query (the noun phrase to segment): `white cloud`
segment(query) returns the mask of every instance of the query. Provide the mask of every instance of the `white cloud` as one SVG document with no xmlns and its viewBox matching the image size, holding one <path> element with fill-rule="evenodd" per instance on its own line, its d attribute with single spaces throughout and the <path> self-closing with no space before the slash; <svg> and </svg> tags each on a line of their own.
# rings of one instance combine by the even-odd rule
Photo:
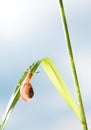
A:
<svg viewBox="0 0 91 130">
<path fill-rule="evenodd" d="M 15 38 L 18 36 L 24 35 L 27 30 L 27 34 L 29 29 L 30 30 L 34 31 L 33 30 L 34 26 L 36 26 L 37 22 L 39 25 L 38 19 L 41 19 L 39 18 L 46 15 L 47 14 L 51 14 L 49 13 L 53 11 L 56 10 L 52 8 L 52 3 L 47 1 L 47 2 L 39 0 L 40 1 L 36 0 L 18 0 L 14 1 L 10 0 L 6 1 L 8 0 L 2 0 L 4 1 L 0 1 L 0 34 L 1 38 L 6 38 L 10 39 Z M 36 27 L 35 28 L 36 30 Z"/>
<path fill-rule="evenodd" d="M 59 11 L 58 2 L 54 0 L 55 1 L 49 0 L 51 1 L 35 0 L 18 0 L 14 1 L 10 0 L 2 0 L 4 1 L 0 1 L 0 39 L 9 40 L 15 39 L 21 36 L 24 37 L 28 35 L 29 32 L 30 36 L 36 31 L 40 28 L 40 31 L 43 26 L 42 27 L 42 23 L 41 18 L 43 21 L 44 17 L 46 21 L 45 21 L 46 23 L 48 19 L 51 15 L 51 18 L 55 16 L 59 13 L 60 15 Z M 89 0 L 87 1 L 66 1 L 66 0 L 64 1 L 64 5 L 67 14 L 73 13 L 79 15 L 81 9 L 83 12 L 83 14 L 90 9 L 90 4 L 91 4 Z M 58 17 L 54 18 L 56 19 Z M 39 28 L 38 27 L 39 25 Z"/>
<path fill-rule="evenodd" d="M 36 1 L 34 0 L 30 0 L 32 1 L 26 0 L 27 1 L 23 0 L 22 1 L 20 0 L 13 1 L 11 0 L 2 0 L 4 1 L 0 1 L 0 34 L 2 37 L 6 37 L 5 36 L 9 38 L 10 36 L 10 38 L 15 37 L 18 35 L 22 35 L 23 32 L 24 34 L 24 29 L 25 31 L 28 25 L 29 27 L 29 23 L 30 24 L 32 28 L 33 23 L 35 20 L 35 15 L 37 12 L 39 8 L 38 9 L 37 4 L 38 4 L 39 7 L 38 1 L 36 4 Z M 36 16 L 37 18 L 37 15 Z"/>
</svg>

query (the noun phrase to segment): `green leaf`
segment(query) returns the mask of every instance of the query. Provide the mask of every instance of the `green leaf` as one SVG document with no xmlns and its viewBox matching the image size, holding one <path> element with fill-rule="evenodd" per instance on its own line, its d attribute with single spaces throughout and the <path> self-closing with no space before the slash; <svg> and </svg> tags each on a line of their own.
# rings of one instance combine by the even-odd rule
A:
<svg viewBox="0 0 91 130">
<path fill-rule="evenodd" d="M 2 119 L 1 125 L 2 129 L 1 130 L 3 130 L 3 128 L 4 128 L 6 123 L 8 119 L 10 114 L 15 106 L 20 97 L 20 88 L 22 84 L 22 83 L 26 76 L 28 72 L 28 69 L 27 69 L 22 76 L 19 81 L 16 87 L 15 88 L 14 92 L 12 94 L 9 102 L 7 106 L 6 110 Z"/>
<path fill-rule="evenodd" d="M 61 75 L 54 64 L 52 60 L 48 58 L 46 58 L 42 60 L 42 65 L 44 68 L 44 69 L 49 77 L 51 81 L 54 85 L 60 94 L 69 106 L 75 113 L 79 119 L 81 119 L 80 114 L 79 108 L 78 107 L 75 101 L 68 88 Z"/>
<path fill-rule="evenodd" d="M 7 106 L 6 110 L 2 119 L 1 125 L 1 129 L 0 130 L 3 130 L 9 117 L 9 116 L 13 110 L 15 106 L 20 98 L 20 90 L 21 86 L 29 71 L 34 74 L 36 70 L 41 62 L 39 59 L 38 61 L 34 63 L 26 69 L 26 70 L 21 77 L 16 86 L 14 91 L 11 96 L 10 100 Z"/>
<path fill-rule="evenodd" d="M 20 89 L 22 84 L 28 73 L 29 72 L 31 72 L 34 76 L 34 72 L 35 73 L 37 69 L 40 64 L 41 63 L 46 72 L 49 77 L 51 81 L 58 91 L 63 98 L 69 106 L 75 113 L 79 119 L 81 119 L 80 112 L 78 107 L 68 88 L 62 77 L 56 67 L 53 62 L 50 58 L 45 58 L 41 60 L 39 60 L 36 62 L 35 62 L 30 66 L 29 66 L 23 74 L 18 82 L 18 83 L 15 88 L 14 92 L 12 94 L 9 102 L 4 115 L 1 123 L 1 128 L 2 126 L 1 130 L 3 130 L 3 128 L 4 128 L 7 121 L 9 117 L 9 116 L 13 110 L 15 106 L 20 98 Z"/>
</svg>

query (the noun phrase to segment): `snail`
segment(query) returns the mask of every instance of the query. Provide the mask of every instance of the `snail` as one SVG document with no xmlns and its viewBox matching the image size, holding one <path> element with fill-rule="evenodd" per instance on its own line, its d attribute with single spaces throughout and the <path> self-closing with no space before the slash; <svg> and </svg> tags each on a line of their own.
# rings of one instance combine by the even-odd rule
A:
<svg viewBox="0 0 91 130">
<path fill-rule="evenodd" d="M 25 83 L 20 90 L 20 93 L 21 97 L 24 101 L 28 101 L 27 102 L 31 100 L 34 94 L 34 92 L 31 84 L 29 83 Z"/>
<path fill-rule="evenodd" d="M 29 72 L 26 77 L 21 87 L 20 91 L 20 95 L 22 99 L 23 100 L 28 102 L 31 101 L 32 97 L 33 97 L 34 93 L 32 86 L 30 82 L 31 79 L 33 74 Z"/>
</svg>

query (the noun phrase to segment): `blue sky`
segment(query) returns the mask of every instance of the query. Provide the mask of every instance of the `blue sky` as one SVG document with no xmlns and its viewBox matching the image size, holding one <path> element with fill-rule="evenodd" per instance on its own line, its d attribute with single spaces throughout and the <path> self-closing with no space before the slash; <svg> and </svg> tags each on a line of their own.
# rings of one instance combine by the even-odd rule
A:
<svg viewBox="0 0 91 130">
<path fill-rule="evenodd" d="M 50 57 L 54 62 L 58 68 L 62 75 L 70 90 L 73 94 L 75 99 L 76 99 L 70 68 L 69 61 L 67 55 L 66 47 L 63 29 L 60 14 L 59 6 L 57 0 L 44 1 L 44 0 L 4 0 L 0 2 L 0 61 L 1 59 L 0 66 L 0 90 L 1 88 L 0 95 L 0 120 L 6 107 L 11 94 L 17 83 L 22 74 L 27 67 L 35 61 L 44 57 Z M 73 130 L 81 129 L 80 123 L 74 114 L 60 96 L 48 78 L 44 71 L 40 65 L 39 69 L 40 73 L 35 75 L 36 76 L 32 79 L 32 83 L 34 90 L 35 94 L 33 99 L 30 103 L 26 103 L 20 100 L 16 106 L 6 126 L 6 130 L 31 130 L 61 130 L 59 129 L 66 130 L 68 129 Z M 82 0 L 70 1 L 64 0 L 64 5 L 66 13 L 69 30 L 73 49 L 76 66 L 82 93 L 85 110 L 86 112 L 89 129 L 91 128 L 91 109 L 90 105 L 91 93 L 90 94 L 91 88 L 91 78 L 90 80 L 91 74 L 91 43 L 90 45 L 91 39 L 91 35 L 90 37 L 91 31 L 91 3 L 89 0 L 83 1 Z"/>
</svg>

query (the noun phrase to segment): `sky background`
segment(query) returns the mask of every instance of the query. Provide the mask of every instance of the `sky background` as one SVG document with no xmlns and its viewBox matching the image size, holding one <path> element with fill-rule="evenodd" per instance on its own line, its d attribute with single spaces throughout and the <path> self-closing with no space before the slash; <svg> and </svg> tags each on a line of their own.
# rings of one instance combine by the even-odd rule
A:
<svg viewBox="0 0 91 130">
<path fill-rule="evenodd" d="M 22 74 L 27 67 L 35 61 L 45 57 L 49 57 L 53 60 L 63 77 L 74 97 L 76 99 L 74 87 L 71 72 L 68 58 L 66 48 L 65 40 L 64 35 L 60 13 L 58 2 L 58 0 L 45 0 L 47 1 L 41 0 L 4 0 L 0 2 L 0 119 L 1 119 L 13 90 Z M 60 96 L 59 94 L 52 84 L 41 66 L 37 69 L 41 72 L 35 75 L 31 82 L 33 86 L 35 94 L 31 102 L 27 103 L 20 99 L 10 117 L 5 130 L 21 130 L 19 129 L 26 130 L 70 130 L 81 130 L 80 123 L 75 115 Z M 76 66 L 82 95 L 86 114 L 88 123 L 89 130 L 91 129 L 91 1 L 89 0 L 80 0 L 73 1 L 63 0 L 70 34 L 75 61 Z"/>
</svg>

